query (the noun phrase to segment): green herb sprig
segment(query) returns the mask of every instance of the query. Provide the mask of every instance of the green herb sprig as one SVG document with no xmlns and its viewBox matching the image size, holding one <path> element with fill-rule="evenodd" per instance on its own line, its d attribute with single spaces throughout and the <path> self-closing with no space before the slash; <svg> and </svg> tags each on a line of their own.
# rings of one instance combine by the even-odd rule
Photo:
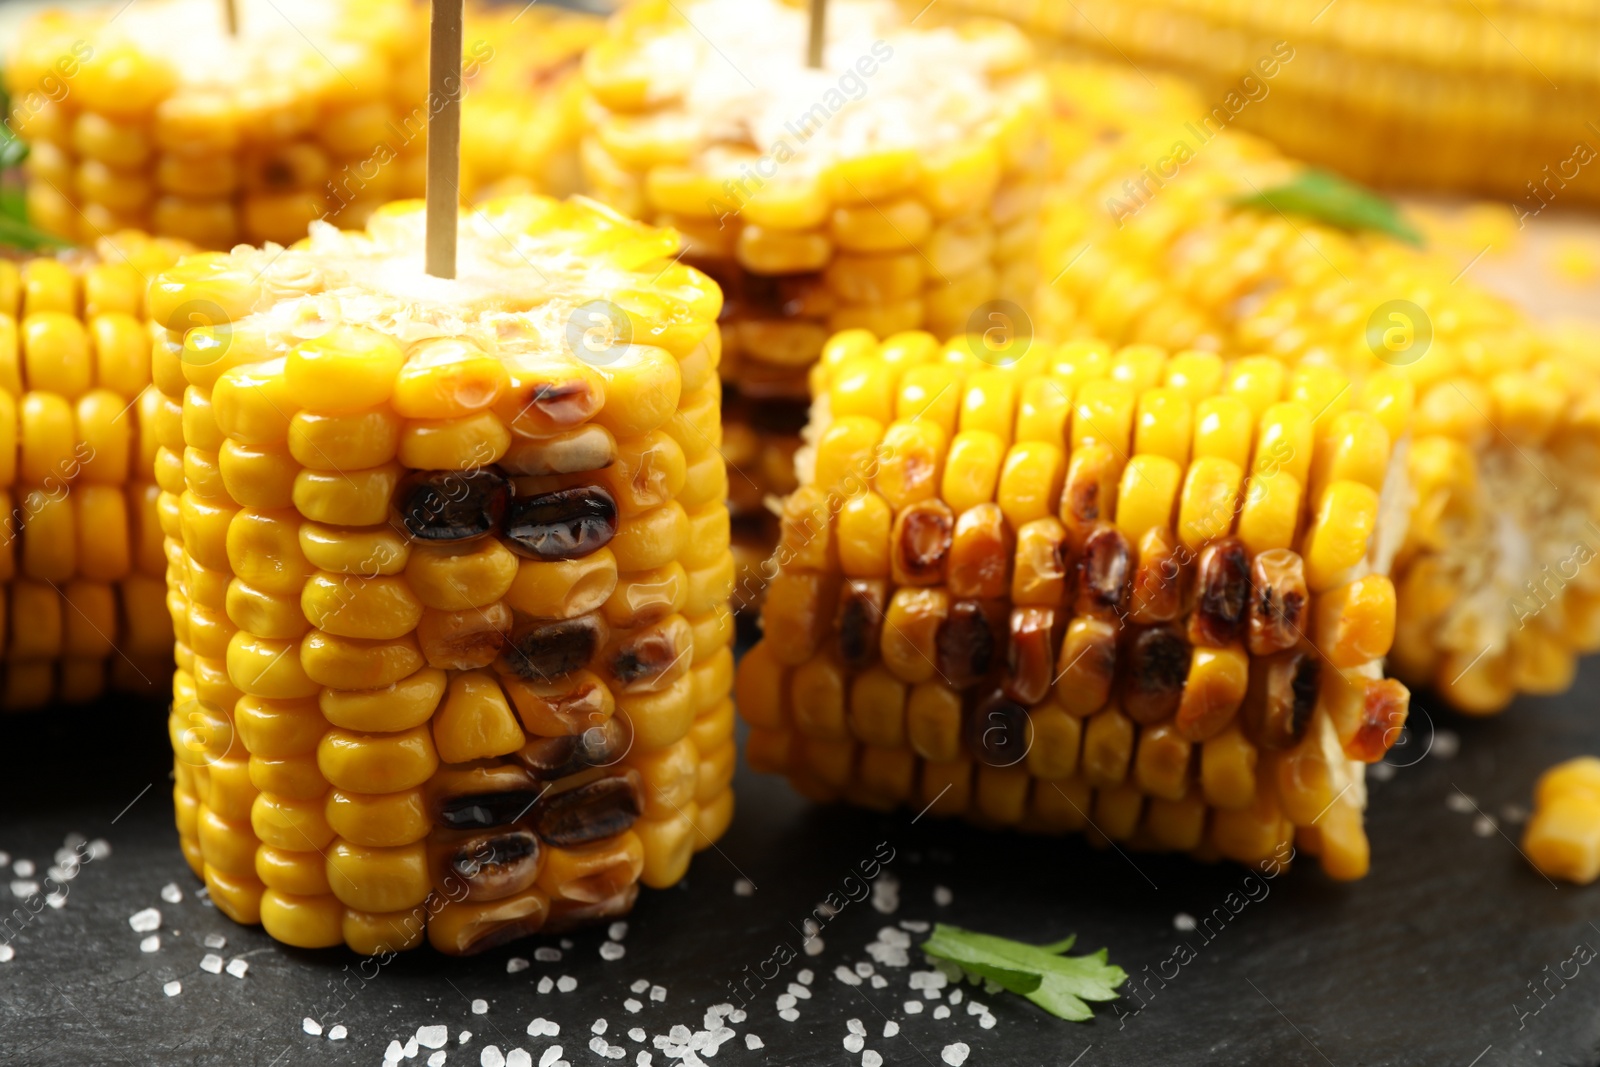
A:
<svg viewBox="0 0 1600 1067">
<path fill-rule="evenodd" d="M 1123 969 L 1107 962 L 1107 949 L 1085 956 L 1064 956 L 1076 941 L 1076 935 L 1052 944 L 1038 946 L 937 923 L 930 937 L 921 947 L 928 956 L 951 962 L 965 972 L 993 981 L 1008 991 L 1023 996 L 1056 1017 L 1072 1021 L 1086 1021 L 1094 1016 L 1088 1002 L 1106 1002 L 1119 997 L 1115 991 L 1128 977 Z"/>
<path fill-rule="evenodd" d="M 1394 202 L 1358 184 L 1325 170 L 1308 168 L 1283 184 L 1236 198 L 1233 202 L 1235 206 L 1258 210 L 1300 215 L 1350 231 L 1370 230 L 1385 233 L 1419 248 L 1423 243 L 1422 235 L 1404 218 Z"/>
</svg>

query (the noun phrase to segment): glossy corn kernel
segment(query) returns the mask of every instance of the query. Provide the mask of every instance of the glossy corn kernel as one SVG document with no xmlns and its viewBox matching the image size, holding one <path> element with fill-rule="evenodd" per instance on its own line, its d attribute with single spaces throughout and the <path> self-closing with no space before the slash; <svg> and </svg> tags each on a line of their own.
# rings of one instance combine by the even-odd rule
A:
<svg viewBox="0 0 1600 1067">
<path fill-rule="evenodd" d="M 424 139 L 426 30 L 404 2 L 354 0 L 303 6 L 287 20 L 269 7 L 241 7 L 237 36 L 229 34 L 220 8 L 191 12 L 172 0 L 112 20 L 94 12 L 43 15 L 24 26 L 16 42 L 24 61 L 7 65 L 6 80 L 25 139 L 58 173 L 43 180 L 33 221 L 70 239 L 91 241 L 99 234 L 132 227 L 221 250 L 243 241 L 291 243 L 319 217 L 356 227 L 385 200 L 422 193 L 420 164 Z M 227 54 L 228 79 L 176 60 L 153 43 L 176 19 L 183 22 L 189 41 L 213 54 Z M 463 54 L 469 79 L 493 52 L 482 39 L 469 43 Z M 51 122 L 28 121 L 47 107 Z"/>
<path fill-rule="evenodd" d="M 1552 767 L 1541 776 L 1535 788 L 1535 807 L 1524 831 L 1522 846 L 1531 862 L 1545 875 L 1586 885 L 1600 876 L 1600 762 L 1593 757 L 1578 757 Z"/>
<path fill-rule="evenodd" d="M 1006 428 L 977 469 L 974 491 L 1006 506 L 1035 507 L 1054 476 L 1047 457 L 1020 456 L 1001 498 L 994 497 L 1017 406 L 1038 407 L 1021 382 L 1002 377 L 995 392 L 976 382 L 945 390 L 934 340 L 973 329 L 997 366 L 1028 346 L 1016 303 L 1027 295 L 1005 279 L 1031 271 L 1038 235 L 1044 87 L 1027 41 L 1012 28 L 985 20 L 953 33 L 878 0 L 846 0 L 830 27 L 871 20 L 883 55 L 864 55 L 837 74 L 870 79 L 873 91 L 851 105 L 857 117 L 843 126 L 807 116 L 791 131 L 774 119 L 789 107 L 775 87 L 804 77 L 804 12 L 780 0 L 763 0 L 726 9 L 696 0 L 686 5 L 650 5 L 612 24 L 583 60 L 587 129 L 579 155 L 590 194 L 636 217 L 678 229 L 688 238 L 687 260 L 720 281 L 728 295 L 718 345 L 737 514 L 760 514 L 766 498 L 795 488 L 787 461 L 800 446 L 810 382 L 819 366 L 835 378 L 834 413 L 889 424 L 908 404 L 932 405 L 927 423 L 946 436 Z M 722 62 L 696 27 L 705 18 L 743 36 L 765 56 L 770 77 L 740 105 L 748 138 L 730 142 L 713 64 Z M 856 345 L 888 340 L 881 359 L 856 359 Z M 904 114 L 945 114 L 939 123 L 906 122 Z M 961 69 L 961 88 L 932 72 Z M 799 150 L 808 162 L 798 168 L 785 163 Z"/>
<path fill-rule="evenodd" d="M 827 449 L 859 456 L 858 436 L 896 446 L 871 483 L 851 487 L 829 472 L 833 501 L 814 477 L 789 496 L 763 637 L 740 665 L 741 711 L 759 733 L 764 768 L 787 773 L 806 796 L 841 797 L 875 807 L 918 802 L 986 824 L 1095 831 L 1112 840 L 1264 862 L 1291 827 L 1312 828 L 1322 811 L 1399 732 L 1407 708 L 1405 687 L 1375 678 L 1395 631 L 1395 592 L 1371 543 L 1383 533 L 1374 507 L 1353 535 L 1330 499 L 1370 502 L 1388 432 L 1371 417 L 1338 416 L 1339 433 L 1312 434 L 1333 378 L 1295 375 L 1271 358 L 1233 361 L 1076 342 L 999 370 L 961 341 L 947 346 L 940 367 L 963 400 L 949 415 L 952 434 L 912 409 L 883 424 L 846 404 L 870 364 L 881 396 L 899 391 L 929 365 L 899 358 L 894 343 L 838 335 L 813 379 L 820 396 L 807 436 L 818 443 L 815 472 L 838 470 Z M 1321 831 L 1330 874 L 1358 878 L 1367 863 L 1358 799 Z M 887 540 L 886 563 L 855 571 L 844 564 L 844 538 L 868 527 Z M 1274 510 L 1244 536 L 1254 486 L 1271 483 Z M 1315 469 L 1330 472 L 1320 510 L 1298 488 Z"/>
<path fill-rule="evenodd" d="M 680 880 L 695 848 L 708 846 L 732 817 L 731 531 L 717 499 L 697 502 L 683 448 L 664 426 L 702 398 L 680 389 L 679 357 L 666 349 L 593 351 L 547 330 L 551 299 L 575 313 L 602 292 L 626 291 L 667 318 L 636 321 L 690 354 L 715 328 L 717 288 L 697 272 L 671 273 L 672 238 L 586 202 L 513 196 L 462 218 L 462 275 L 483 288 L 464 298 L 451 284 L 417 299 L 421 204 L 387 206 L 364 232 L 320 231 L 296 248 L 191 258 L 154 282 L 156 329 L 185 352 L 203 350 L 184 309 L 199 300 L 221 304 L 257 276 L 270 280 L 272 296 L 236 309 L 233 331 L 253 341 L 223 372 L 189 362 L 157 382 L 158 400 L 180 406 L 159 447 L 186 454 L 173 485 L 178 521 L 166 528 L 167 606 L 182 637 L 171 724 L 181 794 L 195 800 L 195 818 L 179 830 L 228 914 L 291 944 L 412 947 L 424 938 L 445 953 L 479 952 L 509 939 L 626 912 L 641 883 L 660 888 Z M 394 315 L 456 325 L 460 332 L 416 340 Z M 79 628 L 63 625 L 56 642 L 75 652 Z M 227 456 L 215 478 L 194 452 Z"/>
</svg>

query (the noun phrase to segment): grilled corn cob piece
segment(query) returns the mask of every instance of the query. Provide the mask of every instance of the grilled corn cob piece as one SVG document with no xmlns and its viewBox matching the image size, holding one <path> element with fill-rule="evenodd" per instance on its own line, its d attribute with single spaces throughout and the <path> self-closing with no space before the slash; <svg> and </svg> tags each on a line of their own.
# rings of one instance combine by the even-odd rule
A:
<svg viewBox="0 0 1600 1067">
<path fill-rule="evenodd" d="M 157 470 L 176 473 L 159 497 L 177 654 L 172 720 L 178 825 L 185 854 L 225 913 L 296 946 L 346 944 L 364 953 L 430 943 L 458 954 L 628 910 L 640 885 L 670 886 L 731 819 L 734 752 L 729 597 L 733 571 L 717 436 L 717 286 L 674 259 L 677 238 L 585 201 L 511 196 L 464 217 L 458 280 L 422 276 L 423 205 L 407 201 L 379 209 L 363 233 L 318 225 L 301 245 L 192 257 L 154 283 L 155 379 L 164 413 Z M 583 315 L 604 297 L 619 333 L 593 335 Z M 211 307 L 216 325 L 194 325 L 184 309 Z"/>
<path fill-rule="evenodd" d="M 752 515 L 765 498 L 791 489 L 790 462 L 807 396 L 806 375 L 831 331 L 867 328 L 880 336 L 924 327 L 942 336 L 964 331 L 988 301 L 1025 299 L 1032 291 L 1046 97 L 1027 41 L 1011 27 L 993 21 L 937 30 L 911 24 L 913 13 L 887 0 L 837 0 L 829 6 L 824 70 L 806 67 L 804 5 L 773 0 L 651 0 L 631 6 L 584 58 L 590 129 L 582 145 L 583 174 L 593 195 L 632 215 L 677 228 L 687 236 L 687 259 L 719 280 L 727 296 L 722 325 L 735 514 Z"/>
<path fill-rule="evenodd" d="M 157 415 L 150 386 L 150 338 L 145 322 L 145 279 L 170 266 L 185 249 L 176 243 L 126 232 L 100 241 L 94 253 L 81 250 L 25 260 L 0 259 L 0 508 L 5 516 L 0 545 L 0 708 L 13 709 L 92 699 L 109 688 L 161 699 L 171 664 L 172 633 L 164 606 L 164 562 L 152 475 Z"/>
<path fill-rule="evenodd" d="M 1362 392 L 1377 373 L 1403 380 L 1415 398 L 1412 416 L 1400 405 L 1385 415 L 1392 441 L 1407 437 L 1413 509 L 1393 572 L 1400 605 L 1391 668 L 1410 684 L 1430 686 L 1463 711 L 1483 713 L 1501 709 L 1519 692 L 1556 693 L 1571 684 L 1577 654 L 1600 649 L 1600 568 L 1591 564 L 1600 545 L 1600 486 L 1593 475 L 1600 457 L 1599 380 L 1593 348 L 1543 329 L 1514 306 L 1473 283 L 1469 262 L 1455 262 L 1376 233 L 1352 234 L 1309 218 L 1238 207 L 1236 200 L 1290 181 L 1300 169 L 1256 139 L 1225 130 L 1200 144 L 1183 109 L 1155 108 L 1125 122 L 1115 136 L 1102 136 L 1068 169 L 1063 187 L 1047 208 L 1042 269 L 1052 280 L 1036 301 L 1043 333 L 1229 352 L 1263 352 L 1292 363 L 1313 360 L 1339 365 Z M 1111 97 L 1136 74 L 1099 71 Z M 1190 146 L 1176 179 L 1166 181 L 1179 142 Z"/>
<path fill-rule="evenodd" d="M 1034 32 L 1115 63 L 1183 74 L 1197 86 L 1204 105 L 1185 116 L 1215 126 L 1232 124 L 1270 138 L 1285 151 L 1369 182 L 1420 189 L 1474 192 L 1509 199 L 1520 213 L 1537 213 L 1550 201 L 1600 202 L 1600 187 L 1587 167 L 1600 146 L 1588 124 L 1600 108 L 1600 79 L 1591 58 L 1600 48 L 1600 15 L 1593 6 L 1559 1 L 1482 7 L 1469 0 L 1411 2 L 1296 0 L 1250 6 L 1216 0 L 1093 0 L 1065 5 L 1049 0 L 957 0 L 954 10 L 1008 16 Z"/>
<path fill-rule="evenodd" d="M 785 773 L 804 794 L 890 808 L 902 804 L 993 824 L 1054 831 L 1085 829 L 1112 841 L 1261 862 L 1292 839 L 1341 879 L 1366 872 L 1363 764 L 1379 759 L 1398 735 L 1409 705 L 1405 687 L 1380 675 L 1394 629 L 1394 589 L 1386 575 L 1404 469 L 1390 446 L 1381 387 L 1357 392 L 1331 368 L 1134 346 L 1116 350 L 1094 341 L 1032 346 L 1001 361 L 974 338 L 941 348 L 927 335 L 892 336 L 880 344 L 861 331 L 832 337 L 815 374 L 818 398 L 797 490 L 785 503 L 780 572 L 768 588 L 761 641 L 740 662 L 736 703 L 751 727 L 748 756 L 757 769 Z"/>
<path fill-rule="evenodd" d="M 357 226 L 374 207 L 398 196 L 421 195 L 426 111 L 426 18 L 407 0 L 237 0 L 238 34 L 223 27 L 225 5 L 208 0 L 154 0 L 116 10 L 48 11 L 34 18 L 18 36 L 3 73 L 13 103 L 12 126 L 29 145 L 27 203 L 30 220 L 50 232 L 85 242 L 127 227 L 185 239 L 206 248 L 227 248 L 238 242 L 294 241 L 316 217 Z M 181 62 L 171 48 L 178 27 L 185 36 Z"/>
</svg>

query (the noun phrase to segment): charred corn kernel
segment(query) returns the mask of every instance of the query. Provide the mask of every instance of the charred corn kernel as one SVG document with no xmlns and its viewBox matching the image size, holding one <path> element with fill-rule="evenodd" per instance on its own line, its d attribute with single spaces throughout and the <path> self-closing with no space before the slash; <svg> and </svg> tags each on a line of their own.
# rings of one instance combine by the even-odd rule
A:
<svg viewBox="0 0 1600 1067">
<path fill-rule="evenodd" d="M 178 385 L 178 419 L 164 430 L 186 457 L 168 556 L 171 607 L 188 643 L 174 692 L 240 709 L 250 803 L 228 785 L 204 787 L 233 814 L 230 837 L 194 832 L 201 867 L 253 876 L 228 849 L 269 845 L 260 871 L 271 895 L 336 899 L 338 916 L 315 936 L 359 945 L 390 942 L 383 924 L 459 881 L 467 891 L 427 922 L 435 942 L 457 952 L 626 910 L 644 874 L 665 885 L 680 876 L 699 834 L 721 834 L 731 815 L 731 659 L 726 602 L 733 583 L 728 521 L 690 521 L 688 461 L 666 424 L 685 398 L 665 347 L 620 358 L 603 372 L 557 354 L 527 357 L 544 319 L 497 315 L 495 328 L 409 345 L 388 334 L 383 304 L 407 297 L 360 280 L 325 289 L 324 270 L 352 279 L 382 277 L 390 257 L 408 261 L 421 237 L 419 206 L 379 212 L 367 231 L 281 253 L 299 282 L 236 307 L 235 332 L 261 354 L 289 351 Z M 523 261 L 588 242 L 613 249 L 576 263 L 558 298 L 581 306 L 602 273 L 642 328 L 660 313 L 662 343 L 693 354 L 718 310 L 703 277 L 670 268 L 675 246 L 594 206 L 530 199 L 498 202 L 495 229 L 524 226 L 518 267 L 502 263 L 506 300 L 543 306 L 548 298 Z M 647 759 L 681 742 L 689 748 L 677 811 L 647 810 L 644 779 L 623 758 Z M 608 851 L 637 857 L 605 867 L 613 884 L 584 886 L 593 873 L 546 862 L 552 852 Z M 152 287 L 181 319 L 179 296 L 209 293 L 206 269 L 188 265 Z M 325 849 L 325 885 L 285 855 Z M 440 301 L 434 312 L 471 323 L 484 312 Z M 304 924 L 285 913 L 268 932 L 296 939 Z M 421 927 L 393 940 L 415 945 Z"/>
<path fill-rule="evenodd" d="M 1070 458 L 1061 496 L 1060 517 L 1075 545 L 1080 545 L 1095 523 L 1109 520 L 1115 512 L 1116 498 L 1123 461 L 1107 445 L 1096 443 L 1087 447 L 1074 449 Z"/>
<path fill-rule="evenodd" d="M 897 512 L 913 504 L 937 497 L 941 481 L 941 470 L 945 456 L 945 436 L 933 422 L 919 419 L 896 421 L 887 428 L 882 441 L 884 456 L 874 475 L 873 484 L 879 494 Z"/>
</svg>

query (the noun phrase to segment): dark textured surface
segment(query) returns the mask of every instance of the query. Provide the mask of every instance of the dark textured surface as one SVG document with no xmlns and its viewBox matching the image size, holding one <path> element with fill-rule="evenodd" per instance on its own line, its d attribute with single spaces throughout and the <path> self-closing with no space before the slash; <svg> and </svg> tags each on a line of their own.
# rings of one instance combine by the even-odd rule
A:
<svg viewBox="0 0 1600 1067">
<path fill-rule="evenodd" d="M 661 1034 L 676 1022 L 698 1029 L 704 1007 L 728 999 L 727 983 L 800 938 L 796 926 L 886 841 L 901 885 L 899 919 L 942 920 L 1042 942 L 1076 930 L 1083 950 L 1108 945 L 1113 959 L 1141 978 L 1187 942 L 1195 956 L 1133 1016 L 1104 1008 L 1092 1024 L 1059 1023 L 1018 999 L 981 995 L 999 1021 L 986 1031 L 961 1006 L 950 1020 L 904 1014 L 905 970 L 884 990 L 845 987 L 831 976 L 835 965 L 856 962 L 884 919 L 866 902 L 850 904 L 824 929 L 825 952 L 795 963 L 762 995 L 711 1064 L 857 1065 L 842 1045 L 848 1017 L 860 1017 L 885 1064 L 941 1066 L 940 1049 L 958 1039 L 973 1047 L 969 1064 L 1258 1064 L 1596 1065 L 1600 1060 L 1600 960 L 1537 1002 L 1526 984 L 1553 972 L 1580 942 L 1600 947 L 1600 888 L 1551 887 L 1515 851 L 1518 826 L 1475 836 L 1475 813 L 1446 806 L 1457 786 L 1491 814 L 1527 800 L 1536 773 L 1568 754 L 1600 751 L 1600 663 L 1590 662 L 1573 693 L 1559 700 L 1523 701 L 1506 716 L 1482 722 L 1432 716 L 1462 739 L 1455 759 L 1427 756 L 1372 789 L 1373 874 L 1357 885 L 1330 884 L 1309 862 L 1258 890 L 1212 938 L 1173 930 L 1175 912 L 1204 916 L 1247 887 L 1245 871 L 1169 858 L 1094 851 L 1080 841 L 982 835 L 960 826 L 806 806 L 779 782 L 743 775 L 738 816 L 721 848 L 698 856 L 685 887 L 642 897 L 620 962 L 601 961 L 598 932 L 581 933 L 564 961 L 508 975 L 507 958 L 532 955 L 532 943 L 462 962 L 423 951 L 393 962 L 362 985 L 353 955 L 281 950 L 256 929 L 238 929 L 198 899 L 174 841 L 160 712 L 122 707 L 51 712 L 0 721 L 0 849 L 45 863 L 69 831 L 109 840 L 113 854 L 84 868 L 62 910 L 47 909 L 13 937 L 16 959 L 0 965 L 0 1064 L 380 1064 L 387 1043 L 436 1021 L 450 1025 L 449 1064 L 477 1064 L 485 1043 L 539 1053 L 553 1041 L 524 1034 L 535 1015 L 559 1021 L 567 1059 L 575 1066 L 636 1062 L 629 1025 Z M 773 1000 L 802 965 L 816 970 L 815 994 L 792 1024 L 780 1020 Z M 205 933 L 226 935 L 225 958 L 246 953 L 251 968 L 244 980 L 199 971 Z M 143 955 L 126 918 L 148 905 L 163 910 L 162 950 Z M 621 1005 L 640 976 L 669 987 L 668 1000 L 630 1016 Z M 603 1060 L 588 1049 L 591 1022 L 609 1019 L 607 1038 L 630 1049 L 626 1060 Z M 343 1044 L 303 1035 L 300 1020 L 311 1013 L 350 1029 Z M 1430 698 L 1420 698 L 1407 762 L 1428 742 Z M 542 974 L 575 976 L 576 992 L 537 996 L 534 984 Z M 173 880 L 186 890 L 182 904 L 162 903 L 159 888 Z M 731 890 L 741 871 L 760 888 L 747 898 Z M 884 1040 L 880 1013 L 903 1023 L 900 1036 Z M 936 884 L 954 890 L 949 908 L 932 904 Z M 744 1032 L 759 1033 L 767 1048 L 748 1052 Z M 163 982 L 181 979 L 182 995 L 166 998 Z M 478 996 L 491 1004 L 485 1017 L 469 1013 Z M 464 1047 L 453 1036 L 464 1027 L 475 1035 Z"/>
</svg>

